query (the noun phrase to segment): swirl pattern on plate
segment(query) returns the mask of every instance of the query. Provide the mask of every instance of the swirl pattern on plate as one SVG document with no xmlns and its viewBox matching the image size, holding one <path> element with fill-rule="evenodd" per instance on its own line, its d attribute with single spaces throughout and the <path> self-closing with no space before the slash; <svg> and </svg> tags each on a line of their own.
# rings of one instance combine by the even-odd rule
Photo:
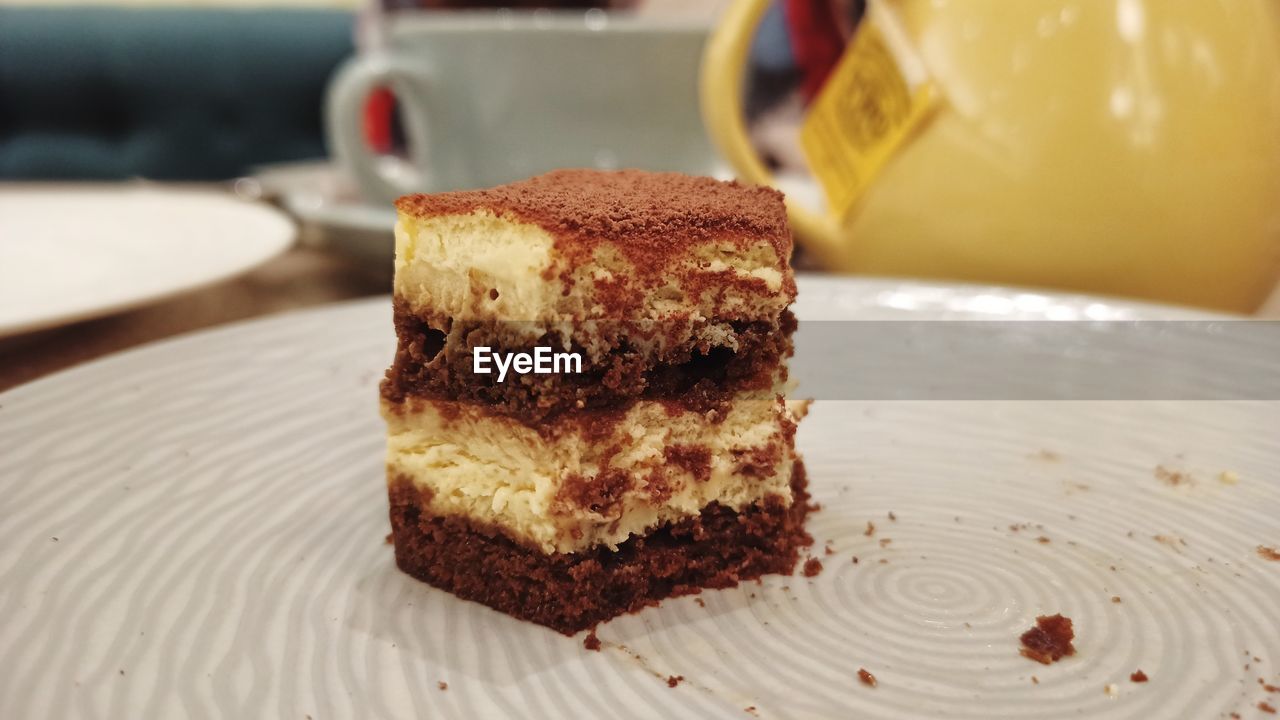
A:
<svg viewBox="0 0 1280 720">
<path fill-rule="evenodd" d="M 1257 556 L 1256 546 L 1279 544 L 1280 407 L 1273 403 L 968 403 L 818 402 L 799 432 L 820 510 L 810 521 L 823 571 L 816 578 L 780 577 L 673 601 L 601 626 L 602 651 L 431 589 L 396 572 L 391 560 L 374 389 L 392 347 L 386 303 L 376 300 L 270 319 L 159 344 L 56 376 L 0 396 L 0 699 L 0 717 L 750 717 L 913 717 L 1206 716 L 1250 708 L 1265 697 L 1256 677 L 1275 683 L 1280 641 L 1273 625 L 1280 567 Z M 1078 654 L 1047 667 L 1018 656 L 1017 638 L 1040 615 L 1060 612 L 1075 620 Z M 1177 483 L 1156 476 L 1157 464 L 1183 474 Z M 875 689 L 857 681 L 859 667 L 877 676 Z M 1152 680 L 1139 686 L 1127 680 L 1140 667 Z M 1224 469 L 1239 475 L 1238 485 L 1218 481 Z"/>
</svg>

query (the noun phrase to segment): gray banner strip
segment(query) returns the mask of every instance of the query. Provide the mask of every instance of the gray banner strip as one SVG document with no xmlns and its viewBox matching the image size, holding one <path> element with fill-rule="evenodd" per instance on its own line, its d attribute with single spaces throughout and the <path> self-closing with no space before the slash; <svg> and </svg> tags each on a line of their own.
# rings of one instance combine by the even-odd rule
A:
<svg viewBox="0 0 1280 720">
<path fill-rule="evenodd" d="M 1280 400 L 1280 321 L 1227 320 L 1219 321 L 801 321 L 790 376 L 799 383 L 793 396 L 842 400 Z"/>
</svg>

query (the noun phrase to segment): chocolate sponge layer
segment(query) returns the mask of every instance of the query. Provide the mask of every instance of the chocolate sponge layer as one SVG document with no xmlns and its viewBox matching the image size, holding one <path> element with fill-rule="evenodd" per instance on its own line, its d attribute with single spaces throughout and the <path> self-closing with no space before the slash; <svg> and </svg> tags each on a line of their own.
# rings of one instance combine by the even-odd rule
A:
<svg viewBox="0 0 1280 720">
<path fill-rule="evenodd" d="M 475 374 L 472 349 L 481 346 L 500 352 L 530 352 L 537 346 L 565 349 L 565 339 L 548 331 L 532 340 L 513 323 L 473 322 L 428 322 L 397 301 L 393 315 L 398 339 L 397 353 L 382 385 L 382 397 L 395 404 L 409 397 L 479 403 L 498 413 L 535 423 L 567 411 L 623 406 L 636 399 L 665 399 L 695 410 L 710 410 L 747 391 L 757 391 L 770 398 L 778 381 L 785 380 L 785 359 L 790 356 L 796 321 L 788 310 L 774 322 L 739 322 L 728 325 L 736 348 L 691 342 L 666 347 L 660 354 L 638 349 L 640 333 L 661 332 L 662 328 L 636 328 L 618 323 L 606 350 L 593 355 L 570 339 L 568 348 L 582 357 L 582 373 L 510 374 L 500 383 L 497 373 Z"/>
<path fill-rule="evenodd" d="M 788 506 L 777 496 L 737 511 L 712 502 L 700 515 L 658 528 L 642 537 L 633 537 L 613 551 L 603 548 L 581 553 L 546 553 L 513 541 L 496 528 L 484 526 L 463 517 L 433 515 L 424 510 L 427 498 L 409 482 L 390 483 L 390 514 L 397 565 L 402 571 L 431 585 L 521 619 L 538 623 L 569 635 L 624 613 L 632 612 L 670 597 L 697 593 L 703 588 L 724 588 L 771 573 L 791 574 L 798 559 L 800 548 L 813 543 L 803 527 L 809 507 L 803 465 L 797 461 L 792 478 L 793 502 Z"/>
</svg>

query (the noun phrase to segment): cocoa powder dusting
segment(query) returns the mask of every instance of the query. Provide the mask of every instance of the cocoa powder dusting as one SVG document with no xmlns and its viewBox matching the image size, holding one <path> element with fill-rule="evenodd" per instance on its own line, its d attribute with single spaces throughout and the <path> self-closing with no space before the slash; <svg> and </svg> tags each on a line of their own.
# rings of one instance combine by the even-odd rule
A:
<svg viewBox="0 0 1280 720">
<path fill-rule="evenodd" d="M 688 472 L 697 482 L 705 482 L 710 479 L 711 467 L 711 452 L 708 447 L 695 445 L 670 445 L 663 451 L 667 463 L 681 468 Z"/>
<path fill-rule="evenodd" d="M 554 239 L 556 251 L 573 267 L 591 259 L 600 244 L 611 244 L 635 266 L 636 273 L 662 277 L 669 261 L 682 255 L 690 245 L 713 241 L 741 246 L 764 241 L 773 247 L 783 270 L 791 254 L 792 238 L 781 193 L 768 188 L 674 173 L 657 173 L 634 170 L 604 171 L 585 169 L 564 169 L 488 189 L 409 195 L 395 201 L 398 212 L 418 218 L 465 214 L 483 210 L 541 227 Z M 783 291 L 794 296 L 793 280 Z"/>
</svg>

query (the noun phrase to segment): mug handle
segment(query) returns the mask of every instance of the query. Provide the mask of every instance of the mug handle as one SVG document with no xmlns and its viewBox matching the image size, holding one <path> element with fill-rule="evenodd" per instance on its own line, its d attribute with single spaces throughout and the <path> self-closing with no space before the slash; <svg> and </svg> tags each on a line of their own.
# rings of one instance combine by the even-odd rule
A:
<svg viewBox="0 0 1280 720">
<path fill-rule="evenodd" d="M 757 27 L 771 0 L 740 0 L 726 8 L 717 27 L 707 42 L 701 62 L 699 88 L 702 117 L 712 141 L 740 177 L 749 183 L 777 187 L 776 180 L 756 151 L 749 138 L 741 106 L 745 68 L 749 59 L 749 51 Z M 848 254 L 841 249 L 842 240 L 834 224 L 822 215 L 788 197 L 786 201 L 789 217 L 805 247 L 826 267 L 837 270 L 848 270 Z"/>
<path fill-rule="evenodd" d="M 375 52 L 347 60 L 338 71 L 329 87 L 326 100 L 327 123 L 331 149 L 338 162 L 357 182 L 359 187 L 386 202 L 409 193 L 433 191 L 432 176 L 420 169 L 428 166 L 431 135 L 429 122 L 431 74 L 427 69 L 384 52 Z M 404 110 L 402 114 L 411 161 L 405 162 L 375 153 L 368 145 L 363 132 L 363 109 L 372 91 L 380 87 L 389 87 Z"/>
</svg>

